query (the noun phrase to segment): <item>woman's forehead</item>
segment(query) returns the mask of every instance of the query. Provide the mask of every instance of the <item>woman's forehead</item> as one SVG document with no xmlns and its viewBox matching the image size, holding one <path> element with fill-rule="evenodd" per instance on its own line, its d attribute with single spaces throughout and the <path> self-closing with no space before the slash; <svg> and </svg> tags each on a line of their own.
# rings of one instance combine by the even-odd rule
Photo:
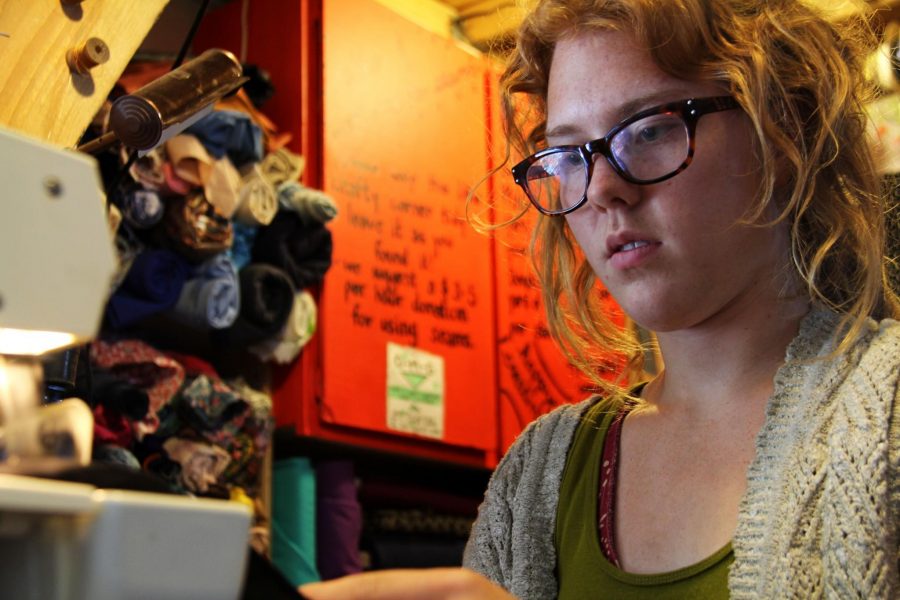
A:
<svg viewBox="0 0 900 600">
<path fill-rule="evenodd" d="M 547 99 L 547 134 L 570 133 L 573 128 L 587 127 L 609 127 L 636 112 L 663 103 L 695 96 L 716 95 L 722 91 L 718 84 L 682 80 L 664 72 L 656 65 L 647 49 L 640 46 L 634 36 L 620 31 L 605 30 L 580 33 L 560 40 L 555 48 L 550 71 Z"/>
</svg>

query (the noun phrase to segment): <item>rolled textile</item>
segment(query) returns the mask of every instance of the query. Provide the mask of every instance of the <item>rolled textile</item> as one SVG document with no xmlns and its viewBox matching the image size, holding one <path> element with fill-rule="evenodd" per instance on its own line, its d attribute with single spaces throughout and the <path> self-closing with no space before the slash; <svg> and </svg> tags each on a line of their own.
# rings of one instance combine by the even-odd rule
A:
<svg viewBox="0 0 900 600">
<path fill-rule="evenodd" d="M 191 277 L 187 280 L 173 309 L 173 314 L 178 320 L 199 328 L 223 329 L 232 325 L 237 318 L 240 307 L 240 294 L 237 269 L 230 258 L 225 252 L 214 256 L 197 267 Z"/>
<path fill-rule="evenodd" d="M 175 176 L 191 185 L 203 188 L 205 197 L 222 217 L 230 218 L 233 216 L 238 204 L 238 190 L 242 179 L 228 158 L 211 156 L 201 141 L 193 135 L 183 134 L 174 137 L 166 142 L 166 148 Z"/>
<path fill-rule="evenodd" d="M 114 235 L 117 234 L 122 223 L 123 217 L 120 209 L 114 204 L 109 204 L 107 212 L 107 222 L 110 230 Z"/>
<path fill-rule="evenodd" d="M 169 403 L 184 381 L 184 371 L 180 364 L 144 342 L 136 339 L 127 339 L 113 342 L 97 340 L 91 344 L 91 360 L 93 364 L 130 383 L 145 391 L 149 401 L 149 409 L 145 418 L 134 424 L 135 435 L 139 441 L 145 434 L 155 432 L 159 426 L 158 412 Z"/>
<path fill-rule="evenodd" d="M 94 422 L 93 431 L 93 444 L 96 446 L 108 444 L 125 448 L 130 448 L 134 440 L 134 432 L 132 421 L 122 414 L 108 409 L 102 405 L 97 405 L 92 410 Z"/>
<path fill-rule="evenodd" d="M 139 420 L 145 417 L 149 409 L 149 398 L 146 392 L 131 382 L 102 369 L 94 369 L 91 374 L 91 388 L 90 405 L 95 406 L 102 406 L 108 412 L 126 417 L 132 420 Z"/>
<path fill-rule="evenodd" d="M 148 249 L 139 253 L 134 259 L 122 283 L 108 301 L 106 312 L 108 324 L 114 328 L 124 328 L 134 324 L 147 317 L 164 311 L 175 305 L 183 288 L 189 272 L 189 266 L 176 254 L 164 249 Z"/>
<path fill-rule="evenodd" d="M 290 277 L 298 290 L 320 283 L 331 264 L 332 246 L 331 232 L 319 222 L 306 223 L 297 213 L 281 210 L 268 227 L 260 228 L 253 250 L 253 258 L 255 262 L 267 263 L 283 269 Z"/>
<path fill-rule="evenodd" d="M 166 154 L 162 147 L 157 147 L 143 155 L 138 157 L 130 167 L 129 172 L 134 181 L 140 184 L 143 188 L 156 191 L 163 189 L 165 185 L 165 177 L 163 169 L 163 165 L 166 160 Z M 129 150 L 123 146 L 120 154 L 122 162 L 125 164 L 129 157 Z"/>
<path fill-rule="evenodd" d="M 141 465 L 133 453 L 126 448 L 112 444 L 104 444 L 97 442 L 95 437 L 94 448 L 92 454 L 92 462 L 110 465 L 115 465 L 135 471 L 141 471 Z"/>
<path fill-rule="evenodd" d="M 139 229 L 147 229 L 156 224 L 163 218 L 165 207 L 157 191 L 136 186 L 124 192 L 117 198 L 122 214 L 129 224 Z"/>
<path fill-rule="evenodd" d="M 272 480 L 272 561 L 294 587 L 320 579 L 316 564 L 316 481 L 314 471 L 308 458 L 292 458 L 274 462 Z"/>
<path fill-rule="evenodd" d="M 212 156 L 221 158 L 227 155 L 235 166 L 240 167 L 250 162 L 260 162 L 263 157 L 263 148 L 262 129 L 246 114 L 241 112 L 229 110 L 216 110 L 188 128 L 187 132 L 197 136 Z"/>
<path fill-rule="evenodd" d="M 237 417 L 248 411 L 249 406 L 237 392 L 220 379 L 199 375 L 186 383 L 179 394 L 180 414 L 187 423 L 199 433 L 212 432 L 218 434 L 224 431 L 227 436 L 235 436 L 244 422 L 235 422 Z M 210 439 L 225 448 L 227 440 L 217 435 Z"/>
<path fill-rule="evenodd" d="M 241 397 L 250 406 L 255 418 L 262 419 L 266 419 L 271 416 L 272 408 L 272 399 L 270 395 L 264 391 L 253 388 L 242 377 L 238 377 L 227 381 L 228 385 L 234 389 Z"/>
<path fill-rule="evenodd" d="M 362 509 L 358 499 L 353 462 L 345 459 L 337 460 L 319 460 L 316 465 L 316 481 L 317 539 L 316 554 L 319 573 L 324 580 L 331 579 L 362 571 L 362 567 L 359 550 L 362 527 Z"/>
<path fill-rule="evenodd" d="M 165 145 L 169 160 L 175 175 L 186 182 L 197 187 L 202 187 L 207 180 L 212 169 L 213 160 L 203 144 L 193 135 L 181 134 L 167 140 Z"/>
<path fill-rule="evenodd" d="M 232 245 L 228 253 L 231 257 L 235 267 L 239 270 L 251 262 L 252 256 L 252 248 L 257 235 L 258 227 L 254 226 L 246 225 L 238 221 L 232 221 L 233 233 L 233 240 Z"/>
<path fill-rule="evenodd" d="M 171 163 L 167 161 L 163 165 L 163 171 L 165 178 L 165 190 L 171 195 L 187 195 L 195 186 L 178 175 Z"/>
<path fill-rule="evenodd" d="M 249 414 L 244 429 L 244 433 L 249 436 L 253 447 L 253 453 L 251 458 L 256 459 L 257 464 L 248 464 L 248 471 L 259 471 L 262 466 L 261 460 L 265 455 L 271 443 L 275 424 L 272 409 L 271 396 L 261 391 L 252 389 L 241 380 L 227 382 L 241 397 L 249 406 Z M 253 488 L 258 487 L 259 481 L 255 479 Z"/>
<path fill-rule="evenodd" d="M 213 339 L 218 343 L 229 345 L 246 346 L 276 335 L 284 328 L 293 306 L 295 291 L 289 276 L 282 270 L 271 265 L 252 263 L 239 271 L 241 302 L 239 317 L 231 327 L 213 332 Z"/>
<path fill-rule="evenodd" d="M 179 253 L 193 261 L 200 262 L 227 250 L 231 245 L 233 238 L 233 230 L 231 221 L 218 213 L 206 199 L 202 191 L 196 191 L 187 196 L 172 198 L 167 201 L 165 214 L 163 222 L 165 231 Z"/>
<path fill-rule="evenodd" d="M 131 226 L 126 223 L 122 223 L 116 232 L 114 242 L 117 259 L 116 271 L 112 279 L 110 287 L 114 290 L 121 286 L 135 258 L 146 249 L 145 245 L 137 236 Z M 116 206 L 110 205 L 112 209 Z"/>
<path fill-rule="evenodd" d="M 260 166 L 263 176 L 276 188 L 285 182 L 298 181 L 305 167 L 305 158 L 284 148 L 279 149 L 266 155 L 262 160 Z"/>
<path fill-rule="evenodd" d="M 249 347 L 250 351 L 258 356 L 261 360 L 274 362 L 280 364 L 287 364 L 294 360 L 316 331 L 317 317 L 317 310 L 314 298 L 309 292 L 302 290 L 295 295 L 291 313 L 284 328 L 279 335 L 265 340 Z"/>
<path fill-rule="evenodd" d="M 332 220 L 337 214 L 337 207 L 333 199 L 322 191 L 307 187 L 297 182 L 286 182 L 278 187 L 278 197 L 279 203 L 283 208 L 295 211 L 306 222 L 315 221 L 324 224 Z"/>
<path fill-rule="evenodd" d="M 227 218 L 232 218 L 238 206 L 239 200 L 239 191 L 241 184 L 241 176 L 226 156 L 214 161 L 209 178 L 204 185 L 205 196 L 219 214 Z"/>
<path fill-rule="evenodd" d="M 179 482 L 186 490 L 197 493 L 206 493 L 210 487 L 216 484 L 230 461 L 228 453 L 220 447 L 200 441 L 176 438 L 168 438 L 162 445 L 171 460 L 178 463 L 181 467 Z"/>
<path fill-rule="evenodd" d="M 250 226 L 268 225 L 273 220 L 278 209 L 279 202 L 274 189 L 270 182 L 263 177 L 262 172 L 258 164 L 246 165 L 242 172 L 242 178 L 237 209 L 234 215 L 235 220 Z"/>
</svg>

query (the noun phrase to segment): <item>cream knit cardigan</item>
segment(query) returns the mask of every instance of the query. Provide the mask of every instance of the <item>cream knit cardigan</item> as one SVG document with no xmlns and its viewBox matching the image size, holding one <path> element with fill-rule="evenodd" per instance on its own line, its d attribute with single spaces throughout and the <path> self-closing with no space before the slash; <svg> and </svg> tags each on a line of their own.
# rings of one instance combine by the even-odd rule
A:
<svg viewBox="0 0 900 600">
<path fill-rule="evenodd" d="M 741 502 L 737 528 L 732 542 L 735 558 L 729 577 L 730 596 L 735 599 L 801 598 L 870 599 L 900 598 L 898 571 L 900 520 L 900 433 L 898 391 L 900 372 L 900 322 L 872 323 L 848 351 L 831 360 L 808 361 L 831 353 L 837 315 L 816 309 L 804 318 L 798 335 L 788 346 L 785 365 L 777 372 L 765 422 L 756 440 L 756 455 L 747 473 L 747 490 Z M 464 564 L 494 580 L 521 599 L 545 600 L 557 597 L 556 556 L 553 539 L 560 484 L 565 458 L 580 416 L 594 400 L 561 407 L 531 424 L 520 436 L 494 472 L 465 552 Z"/>
</svg>

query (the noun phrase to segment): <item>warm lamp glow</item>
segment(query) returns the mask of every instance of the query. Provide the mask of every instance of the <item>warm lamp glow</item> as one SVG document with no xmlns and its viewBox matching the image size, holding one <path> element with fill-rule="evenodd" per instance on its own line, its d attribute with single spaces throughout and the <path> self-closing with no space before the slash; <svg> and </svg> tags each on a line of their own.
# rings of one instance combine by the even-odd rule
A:
<svg viewBox="0 0 900 600">
<path fill-rule="evenodd" d="M 68 333 L 50 331 L 28 330 L 5 328 L 0 328 L 0 354 L 9 355 L 40 355 L 50 351 L 74 345 L 77 340 L 76 336 Z"/>
</svg>

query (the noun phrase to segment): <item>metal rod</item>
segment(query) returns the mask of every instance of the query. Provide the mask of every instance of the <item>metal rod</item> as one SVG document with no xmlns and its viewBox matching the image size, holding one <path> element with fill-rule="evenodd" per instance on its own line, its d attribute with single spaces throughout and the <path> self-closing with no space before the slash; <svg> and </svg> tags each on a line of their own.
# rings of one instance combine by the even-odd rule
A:
<svg viewBox="0 0 900 600">
<path fill-rule="evenodd" d="M 113 131 L 108 131 L 108 132 L 76 148 L 77 151 L 92 154 L 100 152 L 106 149 L 118 141 L 117 134 Z"/>
</svg>

